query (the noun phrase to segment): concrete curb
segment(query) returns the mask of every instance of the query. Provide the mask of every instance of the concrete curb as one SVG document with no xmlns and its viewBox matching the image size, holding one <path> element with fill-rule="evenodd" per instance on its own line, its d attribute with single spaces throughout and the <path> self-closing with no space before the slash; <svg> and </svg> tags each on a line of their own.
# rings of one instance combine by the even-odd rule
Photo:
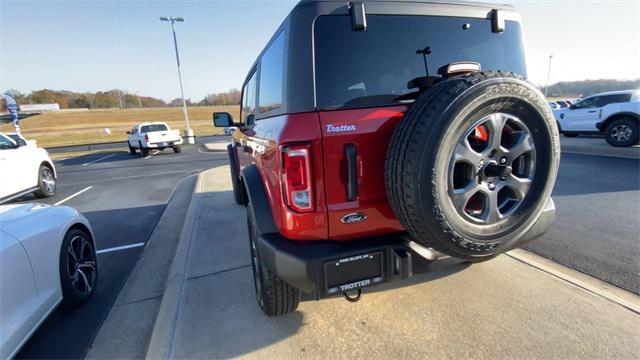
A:
<svg viewBox="0 0 640 360">
<path fill-rule="evenodd" d="M 204 145 L 204 149 L 209 152 L 226 152 L 227 150 L 228 142 L 216 142 L 212 143 L 205 143 Z"/>
<path fill-rule="evenodd" d="M 184 288 L 188 261 L 195 221 L 197 213 L 197 205 L 198 201 L 196 197 L 202 187 L 203 178 L 206 170 L 198 174 L 191 201 L 186 215 L 184 224 L 174 258 L 172 262 L 159 310 L 156 319 L 147 351 L 146 358 L 153 359 L 167 359 L 171 357 L 176 326 L 181 305 L 180 301 Z"/>
<path fill-rule="evenodd" d="M 108 312 L 85 356 L 86 359 L 103 358 L 142 358 L 146 354 L 169 272 L 180 239 L 186 213 L 192 199 L 197 175 L 190 175 L 179 182 L 164 211 L 155 226 L 144 247 L 115 300 Z"/>
</svg>

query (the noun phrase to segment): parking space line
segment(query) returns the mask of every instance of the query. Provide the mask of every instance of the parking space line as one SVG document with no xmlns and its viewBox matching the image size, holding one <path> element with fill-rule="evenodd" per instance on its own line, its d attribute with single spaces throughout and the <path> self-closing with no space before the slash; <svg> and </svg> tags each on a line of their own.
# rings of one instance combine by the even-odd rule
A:
<svg viewBox="0 0 640 360">
<path fill-rule="evenodd" d="M 93 188 L 93 186 L 89 186 L 85 188 L 63 199 L 55 203 L 54 205 L 60 205 L 73 198 Z"/>
<path fill-rule="evenodd" d="M 115 153 L 113 154 L 107 155 L 103 157 L 90 161 L 86 163 L 82 164 L 82 166 L 84 166 L 101 161 L 102 160 L 115 156 L 116 155 Z"/>
<path fill-rule="evenodd" d="M 141 242 L 140 243 L 136 243 L 122 246 L 115 247 L 99 250 L 96 251 L 96 254 L 101 254 L 106 253 L 123 250 L 134 248 L 141 247 L 145 245 L 145 243 Z"/>
<path fill-rule="evenodd" d="M 156 151 L 153 152 L 149 155 L 145 157 L 144 158 L 144 159 L 148 159 L 155 155 L 159 153 L 160 152 L 156 150 Z"/>
</svg>

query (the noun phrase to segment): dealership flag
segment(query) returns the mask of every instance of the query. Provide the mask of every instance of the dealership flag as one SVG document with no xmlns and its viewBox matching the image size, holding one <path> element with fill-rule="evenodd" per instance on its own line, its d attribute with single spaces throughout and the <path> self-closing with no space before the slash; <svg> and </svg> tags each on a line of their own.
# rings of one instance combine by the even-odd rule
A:
<svg viewBox="0 0 640 360">
<path fill-rule="evenodd" d="M 4 98 L 6 102 L 6 107 L 10 114 L 15 128 L 18 133 L 20 132 L 19 124 L 18 105 L 13 97 L 6 93 L 4 93 Z"/>
</svg>

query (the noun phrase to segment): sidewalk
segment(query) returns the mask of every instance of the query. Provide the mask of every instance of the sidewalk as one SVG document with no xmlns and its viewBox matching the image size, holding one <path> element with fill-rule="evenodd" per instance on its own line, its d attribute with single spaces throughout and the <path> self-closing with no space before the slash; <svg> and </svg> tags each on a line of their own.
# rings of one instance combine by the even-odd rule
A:
<svg viewBox="0 0 640 360">
<path fill-rule="evenodd" d="M 429 272 L 407 281 L 366 290 L 360 303 L 352 304 L 341 298 L 319 301 L 303 301 L 295 313 L 271 319 L 263 315 L 256 303 L 249 257 L 244 208 L 234 203 L 228 176 L 228 166 L 223 166 L 204 172 L 199 178 L 169 279 L 181 279 L 178 288 L 167 285 L 147 356 L 154 358 L 400 358 L 640 358 L 640 315 L 607 299 L 505 255 L 484 263 L 470 265 L 448 258 L 432 264 Z"/>
</svg>

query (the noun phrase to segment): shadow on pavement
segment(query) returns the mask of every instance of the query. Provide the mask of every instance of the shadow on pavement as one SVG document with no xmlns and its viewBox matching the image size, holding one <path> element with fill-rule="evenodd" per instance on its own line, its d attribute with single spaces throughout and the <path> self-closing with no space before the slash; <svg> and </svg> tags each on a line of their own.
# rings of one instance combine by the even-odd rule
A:
<svg viewBox="0 0 640 360">
<path fill-rule="evenodd" d="M 98 279 L 96 291 L 91 299 L 80 308 L 72 310 L 57 309 L 49 316 L 17 355 L 16 358 L 83 358 L 131 271 L 143 248 L 139 247 L 120 251 L 98 254 Z M 97 250 L 147 241 L 165 206 L 159 205 L 88 212 L 84 214 L 90 222 L 94 233 Z"/>
</svg>

